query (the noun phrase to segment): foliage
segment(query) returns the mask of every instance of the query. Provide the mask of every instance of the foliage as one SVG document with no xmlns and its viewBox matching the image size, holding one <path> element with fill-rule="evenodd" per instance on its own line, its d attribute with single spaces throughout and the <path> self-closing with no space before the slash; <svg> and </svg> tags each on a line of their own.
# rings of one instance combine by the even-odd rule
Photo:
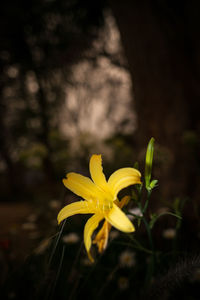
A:
<svg viewBox="0 0 200 300">
<path fill-rule="evenodd" d="M 161 207 L 156 211 L 152 213 L 149 205 L 153 198 L 153 191 L 158 188 L 157 179 L 152 179 L 154 140 L 151 139 L 147 148 L 145 163 L 145 177 L 142 185 L 137 185 L 131 191 L 132 199 L 125 211 L 133 221 L 136 228 L 136 232 L 127 234 L 111 231 L 108 246 L 103 254 L 97 254 L 93 265 L 88 259 L 83 244 L 81 230 L 88 216 L 76 216 L 69 222 L 64 221 L 59 231 L 53 236 L 42 241 L 20 270 L 11 275 L 7 280 L 3 290 L 6 300 L 12 295 L 13 299 L 21 299 L 25 294 L 27 299 L 81 299 L 85 297 L 89 299 L 121 299 L 121 297 L 127 297 L 131 299 L 161 299 L 163 288 L 165 292 L 165 299 L 174 299 L 175 295 L 184 299 L 198 299 L 196 294 L 199 284 L 199 277 L 200 259 L 198 255 L 189 255 L 183 245 L 188 239 L 185 229 L 182 214 L 184 203 L 183 199 L 177 198 L 167 207 Z M 52 220 L 52 213 L 45 214 L 40 211 L 41 217 L 48 216 L 45 222 Z M 60 208 L 60 203 L 57 207 L 52 203 L 52 207 Z M 47 212 L 47 205 L 43 210 Z M 126 192 L 131 192 L 128 188 Z M 198 242 L 194 248 L 196 249 Z"/>
</svg>

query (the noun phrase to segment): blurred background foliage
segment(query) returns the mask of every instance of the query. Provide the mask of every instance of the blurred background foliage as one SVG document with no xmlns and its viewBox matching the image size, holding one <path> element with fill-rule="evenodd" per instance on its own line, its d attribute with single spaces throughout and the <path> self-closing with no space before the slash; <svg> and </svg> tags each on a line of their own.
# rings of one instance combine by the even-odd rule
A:
<svg viewBox="0 0 200 300">
<path fill-rule="evenodd" d="M 199 41 L 200 25 L 199 14 L 200 6 L 197 1 L 137 1 L 127 0 L 123 1 L 103 0 L 94 1 L 68 0 L 42 0 L 18 1 L 8 0 L 1 3 L 0 18 L 0 149 L 1 226 L 0 239 L 2 273 L 0 282 L 4 282 L 7 275 L 31 250 L 37 248 L 39 242 L 55 233 L 57 213 L 62 206 L 76 198 L 63 187 L 61 180 L 68 171 L 76 171 L 88 176 L 88 163 L 91 153 L 102 153 L 105 173 L 108 177 L 116 169 L 139 162 L 139 168 L 143 172 L 146 147 L 150 137 L 154 136 L 156 140 L 155 158 L 153 171 L 155 178 L 159 179 L 159 188 L 155 191 L 151 206 L 152 210 L 168 206 L 172 207 L 177 200 L 184 203 L 182 228 L 179 243 L 194 251 L 199 248 L 200 228 L 199 220 L 200 136 L 199 102 L 200 90 Z M 85 218 L 75 218 L 66 231 L 79 231 Z M 159 240 L 165 227 L 174 228 L 175 224 L 167 217 L 155 235 Z M 122 285 L 127 286 L 126 271 L 115 278 L 121 278 Z M 106 264 L 100 268 L 105 268 L 96 280 L 107 274 Z M 169 244 L 162 239 L 158 243 L 162 249 Z M 137 265 L 135 272 L 142 275 L 142 269 Z M 122 287 L 123 295 L 128 291 Z M 99 298 L 104 293 L 100 291 Z M 32 269 L 35 262 L 31 262 Z"/>
<path fill-rule="evenodd" d="M 122 52 L 119 35 L 113 17 L 107 12 L 103 11 L 104 2 L 100 1 L 94 4 L 90 1 L 86 1 L 84 5 L 78 1 L 33 1 L 28 4 L 22 0 L 19 4 L 9 1 L 2 7 L 1 26 L 1 39 L 0 60 L 2 72 L 1 77 L 1 141 L 0 145 L 1 163 L 1 182 L 2 200 L 21 200 L 26 199 L 28 194 L 34 197 L 35 185 L 49 185 L 49 196 L 52 195 L 52 188 L 69 168 L 68 163 L 72 163 L 73 156 L 79 165 L 79 158 L 88 157 L 93 152 L 96 144 L 101 143 L 100 147 L 96 146 L 96 152 L 102 151 L 103 139 L 119 133 L 130 133 L 134 127 L 134 113 L 129 110 L 131 106 L 130 84 L 130 78 Z"/>
<path fill-rule="evenodd" d="M 65 100 L 65 93 L 66 85 L 70 78 L 71 65 L 77 63 L 83 55 L 84 50 L 88 49 L 97 34 L 98 26 L 103 23 L 101 4 L 94 6 L 91 1 L 83 5 L 77 1 L 33 1 L 28 3 L 24 1 L 17 2 L 9 1 L 2 5 L 1 14 L 1 47 L 0 51 L 1 57 L 0 61 L 1 67 L 1 119 L 1 177 L 2 185 L 5 189 L 4 197 L 13 200 L 23 197 L 25 188 L 29 185 L 47 180 L 51 182 L 56 179 L 56 170 L 59 175 L 58 164 L 67 163 L 68 151 L 68 141 L 62 135 L 59 129 L 59 113 L 62 109 L 61 106 Z M 32 185 L 30 192 L 34 190 Z M 67 153 L 64 155 L 64 148 Z"/>
</svg>

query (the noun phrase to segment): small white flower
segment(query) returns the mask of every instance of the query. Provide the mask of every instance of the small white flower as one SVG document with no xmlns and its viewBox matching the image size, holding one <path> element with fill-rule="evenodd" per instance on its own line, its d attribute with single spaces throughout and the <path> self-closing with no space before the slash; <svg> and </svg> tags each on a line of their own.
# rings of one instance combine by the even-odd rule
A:
<svg viewBox="0 0 200 300">
<path fill-rule="evenodd" d="M 136 217 L 132 216 L 135 215 L 141 217 L 143 216 L 141 215 L 143 215 L 141 210 L 139 209 L 141 208 L 136 208 L 138 207 L 130 209 L 129 210 L 127 214 L 128 218 L 131 220 L 132 220 Z"/>
<path fill-rule="evenodd" d="M 129 267 L 129 268 L 134 266 L 136 262 L 135 259 L 135 253 L 131 251 L 127 250 L 123 252 L 122 252 L 119 258 L 119 263 L 121 267 Z"/>
<path fill-rule="evenodd" d="M 10 66 L 7 70 L 7 75 L 11 78 L 16 78 L 18 76 L 19 70 L 16 66 Z"/>
<path fill-rule="evenodd" d="M 165 239 L 173 239 L 176 235 L 176 230 L 173 228 L 169 228 L 165 230 L 164 230 L 162 234 Z"/>
<path fill-rule="evenodd" d="M 62 240 L 64 243 L 68 243 L 73 244 L 78 242 L 80 238 L 79 237 L 77 234 L 72 232 L 73 233 L 70 233 L 66 235 L 63 236 Z"/>
<path fill-rule="evenodd" d="M 49 203 L 50 208 L 55 209 L 59 209 L 61 205 L 61 203 L 57 200 L 51 200 Z"/>
<path fill-rule="evenodd" d="M 22 224 L 22 229 L 27 230 L 36 230 L 37 228 L 36 224 L 32 222 L 29 222 Z"/>
</svg>

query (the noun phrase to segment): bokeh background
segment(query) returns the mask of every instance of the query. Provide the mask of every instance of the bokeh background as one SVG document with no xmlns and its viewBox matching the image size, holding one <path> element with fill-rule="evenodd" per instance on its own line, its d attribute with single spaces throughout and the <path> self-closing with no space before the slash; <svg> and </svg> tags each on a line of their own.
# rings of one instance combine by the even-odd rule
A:
<svg viewBox="0 0 200 300">
<path fill-rule="evenodd" d="M 139 1 L 132 0 L 114 1 L 99 0 L 95 1 L 67 0 L 42 0 L 18 1 L 8 0 L 1 3 L 0 16 L 0 187 L 1 192 L 0 205 L 0 241 L 1 281 L 3 285 L 9 274 L 21 267 L 28 256 L 35 251 L 41 253 L 47 244 L 43 241 L 56 233 L 57 228 L 56 218 L 58 210 L 76 197 L 67 192 L 62 183 L 62 179 L 68 171 L 73 171 L 88 175 L 88 162 L 92 153 L 101 153 L 103 157 L 104 169 L 107 176 L 120 167 L 133 166 L 137 160 L 140 169 L 143 173 L 146 147 L 151 137 L 156 139 L 153 173 L 154 178 L 160 181 L 151 201 L 152 211 L 178 201 L 184 202 L 181 242 L 185 250 L 197 253 L 200 239 L 199 209 L 200 177 L 200 28 L 200 5 L 198 1 L 143 0 Z M 68 226 L 67 233 L 78 230 L 82 239 L 79 225 L 86 219 L 74 217 L 75 222 Z M 16 293 L 10 290 L 10 298 L 16 299 Z M 166 220 L 167 227 L 174 225 Z M 165 244 L 161 238 L 160 245 Z"/>
</svg>

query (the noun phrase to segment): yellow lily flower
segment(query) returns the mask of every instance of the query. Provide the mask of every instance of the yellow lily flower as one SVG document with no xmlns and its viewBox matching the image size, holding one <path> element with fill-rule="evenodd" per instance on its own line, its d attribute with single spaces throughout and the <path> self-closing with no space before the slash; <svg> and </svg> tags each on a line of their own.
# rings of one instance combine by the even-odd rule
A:
<svg viewBox="0 0 200 300">
<path fill-rule="evenodd" d="M 117 197 L 119 191 L 128 186 L 141 183 L 140 179 L 141 175 L 139 171 L 133 168 L 122 168 L 114 172 L 107 181 L 103 172 L 101 155 L 92 155 L 89 166 L 91 176 L 92 180 L 89 178 L 76 173 L 68 173 L 67 178 L 63 179 L 63 182 L 66 187 L 74 193 L 84 199 L 84 201 L 78 201 L 65 206 L 59 213 L 57 218 L 59 223 L 70 216 L 77 214 L 93 214 L 86 223 L 84 230 L 84 242 L 87 253 L 90 260 L 94 261 L 90 253 L 90 250 L 92 242 L 92 235 L 94 231 L 98 226 L 100 221 L 104 219 L 111 225 L 123 232 L 133 232 L 135 229 L 132 223 L 120 208 Z"/>
</svg>

